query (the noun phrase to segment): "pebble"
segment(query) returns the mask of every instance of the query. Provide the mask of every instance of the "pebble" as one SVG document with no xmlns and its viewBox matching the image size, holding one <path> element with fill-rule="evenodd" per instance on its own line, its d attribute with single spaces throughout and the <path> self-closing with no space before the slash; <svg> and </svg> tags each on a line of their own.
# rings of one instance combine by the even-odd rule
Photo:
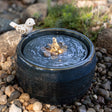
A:
<svg viewBox="0 0 112 112">
<path fill-rule="evenodd" d="M 87 112 L 97 112 L 92 108 L 88 108 Z"/>
<path fill-rule="evenodd" d="M 5 93 L 9 98 L 12 93 L 13 92 L 16 90 L 11 86 L 7 86 L 5 89 Z"/>
<path fill-rule="evenodd" d="M 39 102 L 35 102 L 33 105 L 33 109 L 34 111 L 38 111 L 42 109 L 42 104 Z"/>
<path fill-rule="evenodd" d="M 50 106 L 49 110 L 51 111 L 55 109 L 56 108 L 58 107 L 55 106 Z"/>
<path fill-rule="evenodd" d="M 104 84 L 102 84 L 102 87 L 107 90 L 110 90 L 111 88 L 111 83 L 112 82 L 108 81 Z"/>
<path fill-rule="evenodd" d="M 18 107 L 14 104 L 12 104 L 9 109 L 9 112 L 22 112 L 22 109 Z"/>
<path fill-rule="evenodd" d="M 93 96 L 96 100 L 98 98 L 97 95 L 93 95 Z"/>
<path fill-rule="evenodd" d="M 29 101 L 30 99 L 30 97 L 28 93 L 22 93 L 20 97 L 19 98 L 22 102 L 22 100 L 25 101 Z"/>
<path fill-rule="evenodd" d="M 104 48 L 103 47 L 100 51 L 104 54 L 107 54 L 107 50 Z"/>
<path fill-rule="evenodd" d="M 9 102 L 20 97 L 20 92 L 19 92 L 15 90 L 14 93 L 13 91 L 8 100 Z"/>
<path fill-rule="evenodd" d="M 102 104 L 105 104 L 104 97 L 100 96 L 98 96 L 98 102 Z"/>
<path fill-rule="evenodd" d="M 9 75 L 7 78 L 7 82 L 10 82 L 14 80 L 15 76 L 13 75 Z"/>
<path fill-rule="evenodd" d="M 14 104 L 18 107 L 22 108 L 22 106 L 21 102 L 17 99 L 16 98 L 13 102 L 13 104 Z"/>
<path fill-rule="evenodd" d="M 109 92 L 107 90 L 99 88 L 98 90 L 98 94 L 99 94 L 105 97 L 109 97 Z"/>
<path fill-rule="evenodd" d="M 78 110 L 80 112 L 87 112 L 85 105 L 83 105 L 79 107 Z"/>
<path fill-rule="evenodd" d="M 96 56 L 99 58 L 102 58 L 102 53 L 100 52 L 96 52 Z"/>
<path fill-rule="evenodd" d="M 108 62 L 112 61 L 112 58 L 110 57 L 104 57 L 104 61 L 107 62 Z"/>
<path fill-rule="evenodd" d="M 77 106 L 81 106 L 82 104 L 79 102 L 75 102 L 76 107 Z"/>
<path fill-rule="evenodd" d="M 33 104 L 31 104 L 27 106 L 26 109 L 28 110 L 32 110 L 33 112 Z"/>
<path fill-rule="evenodd" d="M 0 98 L 0 104 L 3 105 L 7 103 L 7 96 L 5 95 L 1 95 Z"/>
</svg>

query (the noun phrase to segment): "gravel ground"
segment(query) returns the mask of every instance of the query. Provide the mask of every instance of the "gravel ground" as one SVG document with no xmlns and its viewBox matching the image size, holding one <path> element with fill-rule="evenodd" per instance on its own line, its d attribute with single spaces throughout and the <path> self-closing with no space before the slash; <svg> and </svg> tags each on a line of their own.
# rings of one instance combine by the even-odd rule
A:
<svg viewBox="0 0 112 112">
<path fill-rule="evenodd" d="M 16 79 L 15 80 L 16 75 L 15 66 L 14 57 L 7 57 L 1 54 L 0 55 L 0 98 L 0 112 L 112 112 L 112 84 L 111 86 L 112 78 L 112 56 L 108 54 L 106 49 L 102 48 L 96 48 L 97 64 L 95 72 L 95 74 L 91 87 L 88 91 L 87 93 L 82 99 L 78 100 L 71 105 L 55 105 L 43 104 L 36 99 L 35 98 L 31 98 L 29 94 L 24 92 L 22 88 L 18 86 Z"/>
</svg>

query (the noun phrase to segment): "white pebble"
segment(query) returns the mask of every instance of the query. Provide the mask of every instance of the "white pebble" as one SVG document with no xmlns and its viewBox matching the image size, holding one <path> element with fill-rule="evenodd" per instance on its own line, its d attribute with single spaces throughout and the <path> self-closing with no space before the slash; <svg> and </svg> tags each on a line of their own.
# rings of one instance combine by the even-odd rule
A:
<svg viewBox="0 0 112 112">
<path fill-rule="evenodd" d="M 33 110 L 36 111 L 40 111 L 42 108 L 42 104 L 39 102 L 35 102 L 33 105 Z"/>
<path fill-rule="evenodd" d="M 9 109 L 9 112 L 22 112 L 22 109 L 18 107 L 14 104 L 12 104 Z"/>
</svg>

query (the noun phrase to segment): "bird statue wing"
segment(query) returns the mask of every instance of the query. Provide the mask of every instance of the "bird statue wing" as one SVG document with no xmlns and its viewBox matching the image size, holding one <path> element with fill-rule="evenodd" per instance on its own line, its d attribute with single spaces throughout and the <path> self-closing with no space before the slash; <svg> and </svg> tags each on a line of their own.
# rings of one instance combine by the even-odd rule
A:
<svg viewBox="0 0 112 112">
<path fill-rule="evenodd" d="M 10 22 L 10 24 L 9 25 L 16 29 L 16 27 L 19 25 L 14 22 Z"/>
</svg>

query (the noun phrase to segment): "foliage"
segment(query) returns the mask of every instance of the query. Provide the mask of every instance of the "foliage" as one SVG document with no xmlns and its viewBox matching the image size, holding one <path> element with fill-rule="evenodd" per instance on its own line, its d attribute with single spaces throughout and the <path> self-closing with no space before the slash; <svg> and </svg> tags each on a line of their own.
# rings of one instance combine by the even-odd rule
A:
<svg viewBox="0 0 112 112">
<path fill-rule="evenodd" d="M 50 7 L 48 10 L 48 14 L 44 21 L 44 23 L 41 27 L 41 28 L 45 28 L 49 27 L 51 28 L 55 27 L 60 28 L 58 27 L 62 28 L 66 28 L 76 30 L 86 35 L 92 39 L 93 40 L 95 40 L 98 34 L 101 29 L 100 29 L 96 31 L 92 31 L 92 27 L 96 26 L 100 23 L 101 24 L 107 20 L 108 18 L 107 14 L 101 15 L 100 16 L 99 12 L 95 14 L 92 13 L 92 9 L 93 9 L 92 7 L 88 8 L 89 7 L 79 8 L 78 7 L 71 5 L 73 4 L 64 4 L 62 5 L 57 5 L 53 7 Z"/>
</svg>

